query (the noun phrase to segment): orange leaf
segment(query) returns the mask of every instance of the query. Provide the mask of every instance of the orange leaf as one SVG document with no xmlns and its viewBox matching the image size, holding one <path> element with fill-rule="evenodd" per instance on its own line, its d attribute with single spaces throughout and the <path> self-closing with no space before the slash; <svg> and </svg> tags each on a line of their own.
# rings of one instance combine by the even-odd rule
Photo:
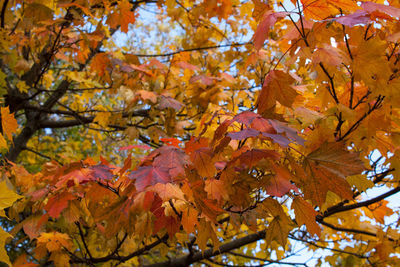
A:
<svg viewBox="0 0 400 267">
<path fill-rule="evenodd" d="M 347 151 L 342 143 L 336 142 L 334 143 L 325 143 L 319 148 L 309 154 L 304 161 L 305 174 L 302 178 L 302 182 L 304 186 L 303 191 L 306 198 L 312 200 L 314 204 L 321 206 L 325 201 L 328 190 L 345 199 L 352 199 L 353 195 L 351 187 L 345 179 L 346 176 L 360 174 L 364 169 L 363 162 L 359 159 L 358 154 Z"/>
<path fill-rule="evenodd" d="M 261 91 L 258 97 L 257 102 L 258 113 L 262 114 L 265 111 L 274 107 L 277 101 L 283 105 L 287 107 L 291 107 L 298 93 L 293 89 L 292 84 L 296 81 L 291 75 L 279 70 L 274 70 L 269 73 L 266 77 Z"/>
<path fill-rule="evenodd" d="M 153 186 L 149 187 L 148 191 L 151 191 L 156 192 L 163 201 L 167 201 L 171 199 L 176 199 L 185 200 L 184 195 L 182 191 L 179 187 L 179 186 L 169 183 L 164 184 L 158 183 Z"/>
<path fill-rule="evenodd" d="M 212 151 L 208 148 L 201 148 L 194 151 L 191 155 L 191 157 L 192 161 L 200 176 L 207 177 L 212 177 L 214 176 L 216 172 L 216 168 L 212 159 L 211 152 Z"/>
<path fill-rule="evenodd" d="M 212 179 L 207 179 L 205 182 L 205 190 L 212 199 L 216 199 L 217 201 L 226 200 L 229 198 L 226 185 L 223 182 L 223 181 L 211 178 Z"/>
<path fill-rule="evenodd" d="M 198 223 L 198 213 L 196 209 L 189 207 L 188 208 L 183 210 L 182 213 L 182 220 L 181 222 L 183 227 L 187 234 L 188 233 L 192 233 L 195 231 L 195 227 Z"/>
<path fill-rule="evenodd" d="M 294 211 L 297 224 L 300 226 L 304 224 L 306 225 L 307 229 L 311 234 L 315 234 L 319 237 L 321 233 L 321 229 L 319 226 L 316 222 L 315 218 L 318 214 L 310 204 L 301 198 L 299 197 L 295 197 L 291 206 Z"/>
<path fill-rule="evenodd" d="M 3 133 L 7 136 L 8 140 L 12 141 L 12 134 L 15 133 L 18 127 L 18 124 L 13 114 L 10 114 L 9 108 L 8 106 L 6 107 L 1 107 L 1 118 Z"/>
</svg>

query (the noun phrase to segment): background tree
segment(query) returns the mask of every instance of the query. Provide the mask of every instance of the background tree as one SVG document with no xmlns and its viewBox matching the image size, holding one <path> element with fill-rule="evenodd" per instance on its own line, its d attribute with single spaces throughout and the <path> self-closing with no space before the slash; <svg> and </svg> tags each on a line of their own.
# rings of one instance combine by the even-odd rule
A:
<svg viewBox="0 0 400 267">
<path fill-rule="evenodd" d="M 399 151 L 399 31 L 400 1 L 304 0 L 281 3 L 277 1 L 206 0 L 202 1 L 150 0 L 129 0 L 22 1 L 3 0 L 0 5 L 1 53 L 0 89 L 2 94 L 0 147 L 3 158 L 0 205 L 3 229 L 0 233 L 0 260 L 13 266 L 83 264 L 91 266 L 99 265 L 184 266 L 191 264 L 234 266 L 280 263 L 307 265 L 308 260 L 295 261 L 295 256 L 308 250 L 311 260 L 316 249 L 329 251 L 310 263 L 326 262 L 332 265 L 398 265 L 399 211 L 386 199 L 400 191 L 398 177 Z"/>
</svg>

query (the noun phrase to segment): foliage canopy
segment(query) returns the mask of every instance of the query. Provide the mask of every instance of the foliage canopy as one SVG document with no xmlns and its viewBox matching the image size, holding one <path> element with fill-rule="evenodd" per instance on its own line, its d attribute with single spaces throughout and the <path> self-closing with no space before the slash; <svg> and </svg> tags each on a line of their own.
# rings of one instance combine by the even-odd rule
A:
<svg viewBox="0 0 400 267">
<path fill-rule="evenodd" d="M 10 265 L 19 266 L 84 264 L 90 266 L 135 266 L 186 266 L 190 264 L 217 266 L 265 265 L 275 263 L 307 265 L 307 261 L 297 261 L 298 247 L 312 255 L 318 250 L 328 251 L 312 262 L 351 266 L 368 264 L 378 266 L 399 265 L 399 211 L 386 199 L 399 192 L 400 158 L 400 70 L 400 1 L 306 0 L 297 1 L 229 0 L 2 0 L 0 7 L 0 66 L 1 121 L 0 150 L 2 156 L 0 190 L 0 260 Z"/>
</svg>

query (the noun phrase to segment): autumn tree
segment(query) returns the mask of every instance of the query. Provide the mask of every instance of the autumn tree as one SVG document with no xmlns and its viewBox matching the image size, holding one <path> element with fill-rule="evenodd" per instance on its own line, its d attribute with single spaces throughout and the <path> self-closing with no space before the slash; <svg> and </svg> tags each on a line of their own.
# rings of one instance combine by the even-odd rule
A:
<svg viewBox="0 0 400 267">
<path fill-rule="evenodd" d="M 186 266 L 190 264 L 212 266 L 262 266 L 275 263 L 297 265 L 324 263 L 349 266 L 373 265 L 378 266 L 399 266 L 399 212 L 394 201 L 389 198 L 399 192 L 400 100 L 400 2 L 396 0 L 383 1 L 323 0 L 280 1 L 246 0 L 47 0 L 1 0 L 0 5 L 0 66 L 1 121 L 0 152 L 2 156 L 0 190 L 0 260 L 12 266 L 66 266 L 73 265 L 102 266 Z M 293 256 L 304 255 L 302 262 Z"/>
</svg>

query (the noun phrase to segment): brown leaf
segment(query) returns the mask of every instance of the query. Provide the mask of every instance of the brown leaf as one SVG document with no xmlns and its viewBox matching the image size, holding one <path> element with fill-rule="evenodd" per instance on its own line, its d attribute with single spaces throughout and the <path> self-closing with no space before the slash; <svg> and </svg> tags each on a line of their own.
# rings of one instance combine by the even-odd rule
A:
<svg viewBox="0 0 400 267">
<path fill-rule="evenodd" d="M 351 187 L 345 179 L 346 176 L 360 174 L 364 169 L 363 163 L 359 158 L 357 153 L 347 151 L 342 143 L 337 142 L 333 143 L 325 143 L 319 148 L 309 154 L 304 161 L 305 177 L 302 177 L 303 188 L 304 194 L 306 198 L 312 200 L 314 204 L 322 206 L 325 201 L 328 190 L 345 199 L 352 199 L 353 195 Z"/>
<path fill-rule="evenodd" d="M 211 150 L 210 148 L 202 148 L 195 150 L 191 155 L 191 159 L 196 169 L 200 176 L 207 177 L 213 177 L 216 173 L 216 168 L 212 159 L 212 155 Z"/>
</svg>

